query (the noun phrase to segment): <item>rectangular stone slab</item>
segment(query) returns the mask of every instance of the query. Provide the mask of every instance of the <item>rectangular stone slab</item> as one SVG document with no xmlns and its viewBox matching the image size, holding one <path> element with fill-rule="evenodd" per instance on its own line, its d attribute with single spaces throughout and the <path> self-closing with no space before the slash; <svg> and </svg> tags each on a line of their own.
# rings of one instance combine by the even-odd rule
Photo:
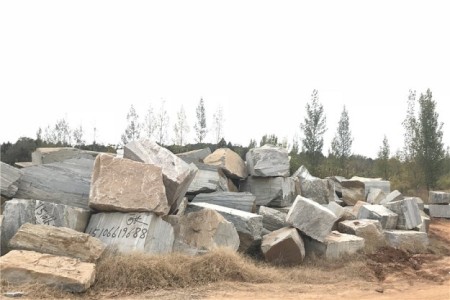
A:
<svg viewBox="0 0 450 300">
<path fill-rule="evenodd" d="M 256 205 L 260 206 L 281 207 L 290 206 L 297 195 L 296 190 L 296 183 L 293 177 L 258 177 L 250 176 L 240 184 L 240 190 L 244 192 L 251 192 L 256 198 Z"/>
<path fill-rule="evenodd" d="M 438 191 L 430 191 L 429 194 L 429 204 L 450 204 L 450 193 L 446 192 Z"/>
<path fill-rule="evenodd" d="M 430 204 L 429 207 L 429 212 L 431 217 L 444 218 L 449 218 L 450 220 L 450 205 L 447 204 L 447 205 Z"/>
<path fill-rule="evenodd" d="M 256 198 L 253 194 L 246 192 L 241 193 L 233 192 L 215 192 L 213 193 L 198 194 L 192 201 L 192 203 L 196 203 L 200 202 L 213 204 L 222 206 L 253 213 L 256 211 Z"/>
<path fill-rule="evenodd" d="M 382 205 L 365 205 L 360 208 L 358 214 L 358 219 L 372 219 L 380 221 L 383 229 L 395 229 L 397 225 L 398 215 Z"/>
<path fill-rule="evenodd" d="M 310 255 L 313 253 L 318 256 L 322 256 L 326 259 L 336 259 L 344 255 L 351 255 L 364 248 L 365 243 L 363 238 L 352 235 L 342 233 L 335 231 L 333 231 L 325 238 L 323 242 L 320 242 L 313 239 L 304 239 L 306 254 Z"/>
<path fill-rule="evenodd" d="M 40 164 L 44 164 L 57 162 L 61 162 L 68 159 L 79 158 L 83 158 L 90 159 L 94 160 L 99 153 L 99 152 L 77 149 L 78 148 L 65 147 L 57 148 L 54 147 L 50 148 L 37 148 L 32 154 L 32 163 L 36 165 Z"/>
<path fill-rule="evenodd" d="M 18 189 L 18 182 L 21 177 L 23 173 L 21 170 L 2 162 L 0 162 L 0 175 L 1 179 L 0 184 L 0 191 L 2 196 L 10 198 L 14 197 Z"/>
<path fill-rule="evenodd" d="M 421 224 L 422 220 L 421 221 L 420 211 L 417 202 L 414 198 L 405 199 L 396 201 L 389 202 L 385 206 L 398 215 L 397 229 L 410 230 Z"/>
<path fill-rule="evenodd" d="M 415 252 L 419 252 L 424 251 L 427 247 L 429 243 L 428 235 L 424 232 L 400 230 L 385 230 L 384 234 L 387 244 L 392 247 Z"/>
</svg>

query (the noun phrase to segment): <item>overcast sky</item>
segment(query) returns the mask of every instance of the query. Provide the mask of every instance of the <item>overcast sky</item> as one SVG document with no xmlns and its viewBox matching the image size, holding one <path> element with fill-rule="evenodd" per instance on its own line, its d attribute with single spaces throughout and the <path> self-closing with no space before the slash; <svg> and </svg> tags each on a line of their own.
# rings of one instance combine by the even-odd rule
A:
<svg viewBox="0 0 450 300">
<path fill-rule="evenodd" d="M 34 137 L 38 128 L 54 124 L 57 119 L 66 118 L 73 127 L 83 125 L 87 142 L 92 143 L 93 127 L 97 127 L 97 142 L 118 143 L 126 125 L 126 115 L 132 103 L 142 116 L 150 102 L 156 110 L 164 99 L 171 117 L 169 132 L 173 138 L 173 124 L 177 110 L 183 105 L 192 128 L 195 119 L 195 109 L 201 97 L 205 100 L 208 127 L 212 127 L 212 115 L 219 105 L 223 105 L 225 120 L 225 140 L 247 146 L 251 137 L 259 141 L 263 134 L 272 133 L 291 142 L 293 136 L 300 133 L 299 126 L 305 115 L 305 106 L 313 90 L 317 89 L 327 117 L 324 153 L 328 152 L 344 103 L 348 109 L 353 137 L 353 152 L 374 158 L 386 133 L 393 153 L 403 145 L 403 130 L 401 123 L 405 116 L 409 88 L 420 94 L 431 88 L 444 128 L 444 144 L 450 146 L 450 17 L 449 3 L 444 1 L 120 1 L 4 1 L 0 2 L 0 96 L 2 111 L 0 118 L 0 142 L 15 141 L 22 136 Z"/>
</svg>

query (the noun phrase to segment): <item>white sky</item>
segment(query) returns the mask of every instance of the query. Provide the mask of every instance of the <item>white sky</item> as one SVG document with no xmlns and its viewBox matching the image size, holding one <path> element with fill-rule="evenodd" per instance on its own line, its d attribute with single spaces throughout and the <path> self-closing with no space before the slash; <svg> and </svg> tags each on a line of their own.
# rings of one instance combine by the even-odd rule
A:
<svg viewBox="0 0 450 300">
<path fill-rule="evenodd" d="M 450 10 L 447 1 L 62 1 L 0 1 L 0 98 L 2 110 L 0 118 L 0 142 L 9 141 L 14 142 L 21 136 L 34 137 L 38 128 L 54 124 L 58 118 L 66 118 L 73 128 L 82 124 L 87 142 L 93 142 L 93 128 L 97 127 L 97 142 L 118 143 L 126 125 L 126 115 L 132 103 L 142 115 L 150 102 L 156 110 L 164 98 L 171 116 L 169 132 L 172 136 L 176 112 L 183 103 L 191 128 L 195 120 L 195 110 L 200 98 L 204 97 L 209 128 L 215 110 L 220 103 L 225 110 L 225 140 L 246 145 L 252 137 L 258 141 L 264 133 L 273 133 L 291 141 L 305 115 L 305 105 L 314 89 L 319 89 L 319 98 L 326 112 L 328 130 L 325 137 L 324 154 L 329 150 L 344 103 L 349 111 L 351 129 L 354 137 L 353 152 L 375 158 L 384 134 L 388 136 L 392 153 L 403 145 L 403 130 L 401 123 L 406 113 L 406 102 L 409 89 L 416 89 L 418 94 L 431 87 L 444 127 L 444 144 L 450 146 L 450 34 Z"/>
</svg>

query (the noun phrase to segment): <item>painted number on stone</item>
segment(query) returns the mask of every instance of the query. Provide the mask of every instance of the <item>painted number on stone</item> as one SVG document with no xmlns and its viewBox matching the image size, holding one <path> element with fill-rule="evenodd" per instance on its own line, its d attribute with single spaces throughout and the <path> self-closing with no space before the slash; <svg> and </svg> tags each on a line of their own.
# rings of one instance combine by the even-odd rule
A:
<svg viewBox="0 0 450 300">
<path fill-rule="evenodd" d="M 47 225 L 54 225 L 54 222 L 56 219 L 57 218 L 49 213 L 48 212 L 45 207 L 44 204 L 39 204 L 35 209 L 35 213 L 37 220 L 38 218 L 37 223 Z"/>
<path fill-rule="evenodd" d="M 131 227 L 118 227 L 114 226 L 110 228 L 93 228 L 88 232 L 91 236 L 96 237 L 119 238 L 125 238 L 127 239 L 132 238 L 137 239 L 135 238 L 145 239 L 148 231 L 146 228 L 135 227 L 129 228 Z"/>
</svg>

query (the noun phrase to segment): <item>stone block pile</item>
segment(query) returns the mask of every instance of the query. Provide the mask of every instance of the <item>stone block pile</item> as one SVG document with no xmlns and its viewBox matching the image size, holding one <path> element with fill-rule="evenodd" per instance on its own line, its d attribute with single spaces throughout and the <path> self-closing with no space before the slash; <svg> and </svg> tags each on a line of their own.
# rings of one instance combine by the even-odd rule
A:
<svg viewBox="0 0 450 300">
<path fill-rule="evenodd" d="M 201 254 L 219 247 L 225 247 L 262 258 L 273 264 L 297 265 L 312 256 L 334 259 L 366 249 L 370 251 L 385 245 L 416 251 L 424 250 L 428 243 L 428 230 L 430 218 L 424 211 L 424 203 L 418 197 L 405 197 L 398 191 L 390 191 L 390 182 L 379 179 L 355 177 L 348 179 L 338 176 L 323 179 L 312 176 L 303 165 L 291 176 L 289 170 L 289 158 L 286 149 L 270 145 L 249 149 L 245 162 L 238 154 L 227 148 L 220 148 L 211 153 L 209 148 L 174 155 L 168 150 L 149 140 L 139 140 L 125 145 L 121 156 L 67 148 L 39 149 L 33 155 L 33 164 L 20 170 L 1 163 L 1 185 L 2 207 L 0 219 L 1 248 L 0 269 L 3 279 L 12 282 L 41 282 L 75 292 L 85 291 L 95 281 L 95 264 L 106 248 L 125 253 L 136 251 L 158 254 L 177 252 L 193 255 Z M 430 192 L 429 210 L 431 217 L 450 217 L 450 193 Z"/>
</svg>

